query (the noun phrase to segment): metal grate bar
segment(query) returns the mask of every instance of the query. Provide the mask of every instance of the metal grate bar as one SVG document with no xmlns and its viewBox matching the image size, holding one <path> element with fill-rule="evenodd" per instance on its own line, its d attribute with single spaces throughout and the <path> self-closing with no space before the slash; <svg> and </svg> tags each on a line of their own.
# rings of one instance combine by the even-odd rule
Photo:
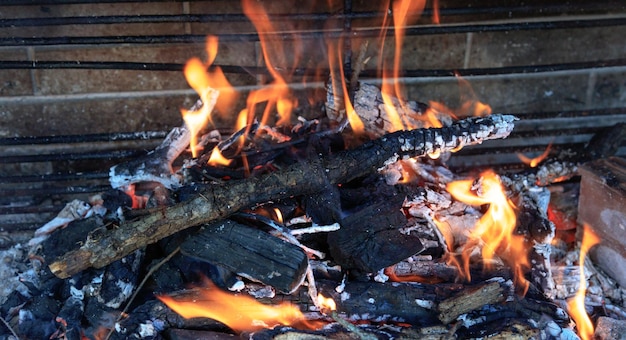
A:
<svg viewBox="0 0 626 340">
<path fill-rule="evenodd" d="M 525 21 L 509 23 L 478 24 L 428 26 L 414 26 L 406 28 L 406 35 L 428 35 L 481 32 L 558 29 L 618 26 L 626 25 L 626 18 L 619 17 L 567 20 L 532 21 Z M 10 37 L 0 38 L 0 46 L 6 47 L 13 46 L 81 45 L 126 44 L 170 44 L 193 43 L 203 43 L 206 39 L 206 35 L 143 35 L 141 36 L 107 36 L 85 37 L 81 36 L 69 37 Z M 380 28 L 353 28 L 349 37 L 343 30 L 311 31 L 267 34 L 269 38 L 278 40 L 291 41 L 295 39 L 316 39 L 329 38 L 333 39 L 344 38 L 370 38 L 380 36 Z M 260 40 L 256 33 L 240 33 L 238 34 L 218 34 L 220 41 L 225 42 L 255 42 Z M 394 34 L 394 28 L 390 27 L 386 32 L 389 37 Z"/>
</svg>

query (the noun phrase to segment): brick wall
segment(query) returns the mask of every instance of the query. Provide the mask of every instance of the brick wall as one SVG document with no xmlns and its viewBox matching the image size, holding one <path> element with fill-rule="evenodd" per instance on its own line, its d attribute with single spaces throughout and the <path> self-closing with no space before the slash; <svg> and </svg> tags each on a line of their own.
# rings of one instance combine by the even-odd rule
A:
<svg viewBox="0 0 626 340">
<path fill-rule="evenodd" d="M 523 113 L 542 111 L 578 110 L 626 107 L 626 41 L 623 36 L 624 26 L 608 26 L 534 30 L 480 31 L 440 34 L 420 34 L 406 37 L 403 52 L 403 67 L 408 70 L 456 70 L 504 68 L 518 66 L 581 63 L 623 59 L 611 67 L 583 66 L 539 73 L 529 72 L 467 77 L 479 99 L 490 104 L 495 112 Z M 0 71 L 0 137 L 150 130 L 166 130 L 181 123 L 179 108 L 189 106 L 196 100 L 180 71 L 165 71 L 106 69 L 34 69 L 3 67 Z M 160 35 L 198 35 L 213 34 L 231 37 L 233 33 L 253 32 L 253 26 L 248 21 L 180 22 L 39 26 L 0 26 L 0 61 L 40 62 L 45 61 L 99 61 L 163 63 L 183 64 L 190 57 L 204 55 L 203 42 L 130 44 L 124 43 L 96 44 L 45 44 L 12 42 L 14 37 L 80 37 Z M 241 14 L 239 1 L 214 0 L 210 1 L 44 5 L 18 6 L 0 5 L 0 18 L 5 21 L 20 18 L 40 18 L 134 15 Z M 571 10 L 561 8 L 540 12 L 527 9 L 539 4 L 551 9 L 562 1 L 530 1 L 526 10 L 485 12 L 471 15 L 461 13 L 442 17 L 440 27 L 558 20 L 626 18 L 625 6 L 613 1 L 585 11 Z M 451 106 L 459 104 L 459 82 L 452 76 L 426 76 L 405 78 L 408 99 L 420 101 L 442 101 Z M 258 41 L 232 40 L 221 42 L 216 64 L 250 67 L 263 65 Z M 310 39 L 302 42 L 298 67 L 326 67 L 325 46 L 321 39 Z M 299 2 L 297 6 L 274 1 L 264 1 L 274 13 L 297 13 L 326 12 L 328 7 Z M 343 27 L 341 21 L 330 22 L 298 20 L 281 24 L 282 30 Z M 249 88 L 267 79 L 253 74 L 227 74 L 233 85 Z M 370 39 L 368 70 L 375 67 L 381 47 L 376 37 Z M 355 19 L 352 24 L 354 30 L 380 25 L 381 17 L 372 19 Z M 353 11 L 378 10 L 379 4 L 369 1 L 352 1 Z M 469 8 L 468 2 L 439 0 L 442 9 Z M 474 1 L 472 7 L 513 6 L 513 2 Z M 420 27 L 434 27 L 430 11 L 419 21 Z M 382 54 L 389 59 L 392 55 L 394 41 L 389 37 Z M 356 56 L 364 38 L 356 38 L 351 45 Z M 243 97 L 229 115 L 233 117 L 245 104 Z M 329 11 L 341 13 L 344 4 L 338 2 Z M 586 2 L 569 1 L 573 9 Z M 294 45 L 286 40 L 287 50 Z M 276 65 L 287 69 L 292 65 Z"/>
</svg>

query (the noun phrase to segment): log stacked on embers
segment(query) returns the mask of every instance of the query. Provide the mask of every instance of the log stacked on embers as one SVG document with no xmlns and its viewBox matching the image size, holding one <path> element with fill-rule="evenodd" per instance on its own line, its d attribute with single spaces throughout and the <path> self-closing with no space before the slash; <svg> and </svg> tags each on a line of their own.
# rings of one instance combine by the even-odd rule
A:
<svg viewBox="0 0 626 340">
<path fill-rule="evenodd" d="M 248 136 L 248 166 L 257 170 L 246 175 L 241 162 L 231 168 L 207 166 L 205 155 L 187 162 L 176 172 L 172 167 L 188 138 L 185 128 L 175 129 L 156 151 L 111 170 L 115 187 L 126 187 L 127 191 L 114 190 L 95 197 L 81 214 L 45 239 L 48 228 L 32 241 L 30 253 L 23 249 L 14 258 L 30 256 L 30 265 L 22 269 L 21 280 L 27 288 L 11 292 L 1 308 L 5 328 L 27 338 L 93 338 L 166 337 L 178 339 L 227 335 L 233 331 L 261 339 L 291 335 L 335 338 L 354 335 L 366 338 L 473 338 L 491 336 L 529 338 L 575 338 L 563 301 L 579 289 L 554 273 L 577 273 L 571 262 L 553 263 L 555 226 L 548 219 L 549 189 L 535 185 L 545 178 L 539 171 L 498 177 L 507 198 L 515 207 L 514 233 L 527 250 L 529 263 L 520 274 L 506 254 L 508 246 L 499 246 L 492 252 L 503 256 L 482 260 L 485 244 L 472 238 L 472 226 L 489 211 L 489 204 L 473 205 L 454 198 L 446 191 L 447 185 L 459 179 L 442 162 L 427 157 L 493 139 L 506 138 L 516 122 L 513 116 L 496 114 L 460 120 L 442 128 L 417 129 L 386 134 L 347 151 L 336 141 L 347 131 L 309 129 L 297 139 L 268 146 Z M 272 308 L 288 302 L 302 313 L 289 323 L 252 320 L 249 328 L 231 325 L 220 318 L 184 318 L 160 301 L 206 302 L 202 308 L 220 305 L 213 295 L 219 289 L 244 312 L 250 307 L 237 297 L 250 296 Z M 612 289 L 611 299 L 620 300 L 620 288 L 600 272 L 591 270 L 601 287 L 597 297 Z M 477 175 L 471 187 L 471 195 L 482 196 L 486 180 Z M 152 182 L 149 199 L 127 189 L 145 187 L 146 178 Z M 317 299 L 317 293 L 335 301 L 337 309 L 329 311 Z M 227 154 L 245 128 L 220 144 Z M 610 304 L 606 316 L 623 313 L 618 305 Z M 148 205 L 142 209 L 129 209 L 138 199 Z M 249 130 L 272 129 L 254 124 Z M 472 248 L 464 245 L 473 240 Z"/>
</svg>

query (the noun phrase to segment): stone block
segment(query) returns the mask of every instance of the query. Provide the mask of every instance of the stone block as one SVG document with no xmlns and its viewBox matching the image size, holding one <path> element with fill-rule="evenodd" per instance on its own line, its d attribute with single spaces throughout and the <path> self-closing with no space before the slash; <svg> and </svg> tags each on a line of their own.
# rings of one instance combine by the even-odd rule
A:
<svg viewBox="0 0 626 340">
<path fill-rule="evenodd" d="M 626 160 L 618 157 L 606 158 L 587 163 L 580 167 L 581 181 L 578 218 L 580 222 L 588 225 L 601 239 L 601 243 L 590 251 L 590 255 L 597 265 L 605 271 L 622 286 L 626 286 Z"/>
</svg>

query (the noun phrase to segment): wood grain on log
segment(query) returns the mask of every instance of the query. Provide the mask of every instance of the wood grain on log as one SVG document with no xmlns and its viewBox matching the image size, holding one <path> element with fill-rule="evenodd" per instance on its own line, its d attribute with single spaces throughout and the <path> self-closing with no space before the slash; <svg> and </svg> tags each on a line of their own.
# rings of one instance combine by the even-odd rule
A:
<svg viewBox="0 0 626 340">
<path fill-rule="evenodd" d="M 191 234 L 181 245 L 181 252 L 185 255 L 203 261 L 222 266 L 245 277 L 268 284 L 285 293 L 290 293 L 299 287 L 304 280 L 308 263 L 307 256 L 299 247 L 260 230 L 248 227 L 230 220 L 225 220 L 220 222 L 205 225 L 196 233 Z"/>
<path fill-rule="evenodd" d="M 488 117 L 475 117 L 459 121 L 447 127 L 394 132 L 367 143 L 355 149 L 341 152 L 324 159 L 313 159 L 295 164 L 289 168 L 262 176 L 228 182 L 210 187 L 189 200 L 167 208 L 157 210 L 137 220 L 128 222 L 109 230 L 101 230 L 97 233 L 90 233 L 79 248 L 70 250 L 58 258 L 46 259 L 52 272 L 60 278 L 66 278 L 90 267 L 100 268 L 142 247 L 187 228 L 227 217 L 238 210 L 256 203 L 316 192 L 328 186 L 346 182 L 375 171 L 387 161 L 399 156 L 414 157 L 457 149 L 463 146 L 482 143 L 483 140 L 505 138 L 512 131 L 516 117 L 496 114 Z"/>
<path fill-rule="evenodd" d="M 505 297 L 505 290 L 499 282 L 491 282 L 471 292 L 465 291 L 458 295 L 442 301 L 439 305 L 439 318 L 443 324 L 447 324 L 451 322 L 461 315 L 477 309 L 489 304 L 493 304 L 504 301 Z"/>
</svg>

